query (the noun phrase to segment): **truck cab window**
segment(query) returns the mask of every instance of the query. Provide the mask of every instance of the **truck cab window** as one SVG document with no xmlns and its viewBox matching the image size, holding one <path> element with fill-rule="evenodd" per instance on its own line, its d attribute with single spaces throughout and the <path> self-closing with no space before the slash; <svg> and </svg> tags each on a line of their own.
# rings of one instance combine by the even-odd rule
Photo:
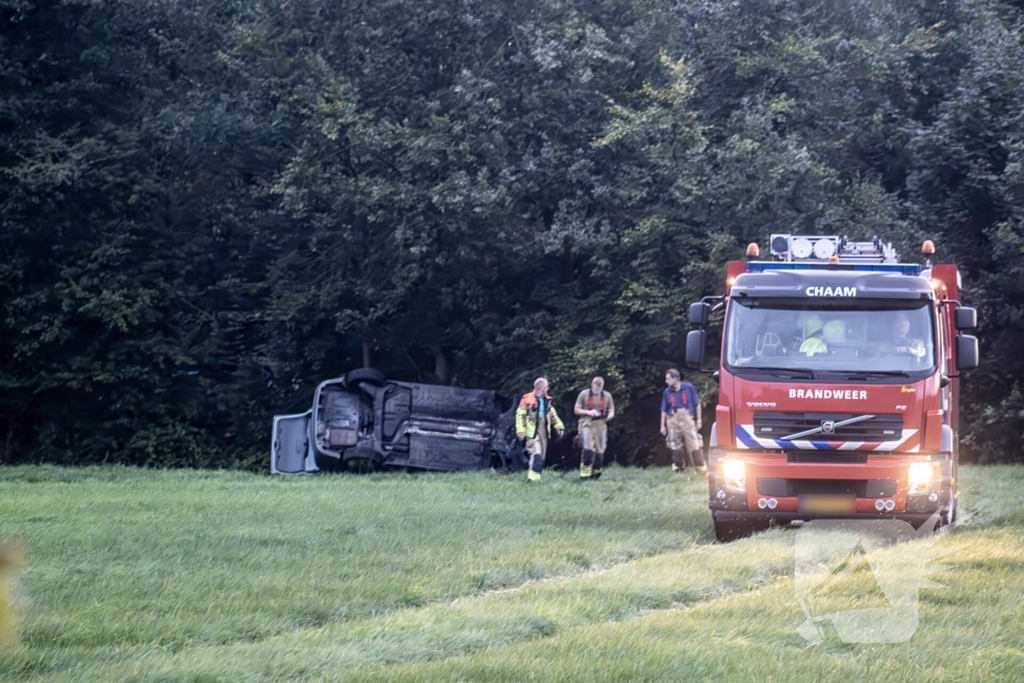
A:
<svg viewBox="0 0 1024 683">
<path fill-rule="evenodd" d="M 932 371 L 936 364 L 935 329 L 931 307 L 927 303 L 910 300 L 869 300 L 807 303 L 799 299 L 733 299 L 729 306 L 726 325 L 726 365 L 739 372 L 746 368 L 768 367 L 812 370 L 824 377 L 832 373 L 885 372 L 924 376 Z"/>
</svg>

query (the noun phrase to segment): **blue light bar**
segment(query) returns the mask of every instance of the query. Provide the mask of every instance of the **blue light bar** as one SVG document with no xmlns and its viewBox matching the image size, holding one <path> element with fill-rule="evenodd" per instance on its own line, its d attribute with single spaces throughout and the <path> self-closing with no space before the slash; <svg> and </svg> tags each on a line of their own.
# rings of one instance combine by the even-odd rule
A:
<svg viewBox="0 0 1024 683">
<path fill-rule="evenodd" d="M 833 270 L 881 272 L 896 273 L 906 275 L 920 275 L 923 267 L 918 264 L 868 264 L 834 263 L 823 262 L 819 263 L 797 262 L 746 262 L 746 272 L 763 272 L 777 270 Z"/>
</svg>

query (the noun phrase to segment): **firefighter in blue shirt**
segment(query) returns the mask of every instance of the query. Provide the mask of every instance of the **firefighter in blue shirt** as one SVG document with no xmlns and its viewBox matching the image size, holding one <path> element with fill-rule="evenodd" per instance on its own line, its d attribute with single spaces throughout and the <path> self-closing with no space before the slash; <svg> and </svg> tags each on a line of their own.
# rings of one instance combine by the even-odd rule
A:
<svg viewBox="0 0 1024 683">
<path fill-rule="evenodd" d="M 704 467 L 703 459 L 697 430 L 701 427 L 701 407 L 699 397 L 694 386 L 686 382 L 682 382 L 679 370 L 674 368 L 667 371 L 665 378 L 667 386 L 663 394 L 661 409 L 661 434 L 666 437 L 667 444 L 672 454 L 672 472 L 682 472 L 688 463 L 694 467 Z"/>
</svg>

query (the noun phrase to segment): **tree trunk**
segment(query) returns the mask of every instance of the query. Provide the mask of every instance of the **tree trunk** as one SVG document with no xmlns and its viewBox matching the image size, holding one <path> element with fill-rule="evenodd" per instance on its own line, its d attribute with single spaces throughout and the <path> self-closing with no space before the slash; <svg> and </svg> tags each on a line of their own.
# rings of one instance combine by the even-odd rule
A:
<svg viewBox="0 0 1024 683">
<path fill-rule="evenodd" d="M 371 344 L 367 341 L 363 341 L 362 344 L 363 368 L 370 368 L 372 360 L 372 351 Z"/>
</svg>

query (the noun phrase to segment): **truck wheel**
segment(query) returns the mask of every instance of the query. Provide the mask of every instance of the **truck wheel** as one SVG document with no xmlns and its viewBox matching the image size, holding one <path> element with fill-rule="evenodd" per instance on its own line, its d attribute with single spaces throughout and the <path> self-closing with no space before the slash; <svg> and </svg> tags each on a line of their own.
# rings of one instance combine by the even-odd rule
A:
<svg viewBox="0 0 1024 683">
<path fill-rule="evenodd" d="M 727 543 L 747 536 L 757 531 L 760 531 L 768 528 L 768 522 L 761 523 L 757 521 L 738 520 L 724 521 L 713 518 L 716 537 L 719 542 Z"/>
<path fill-rule="evenodd" d="M 940 519 L 938 525 L 939 528 L 947 526 L 953 523 L 957 520 L 957 502 L 955 497 L 953 497 L 948 509 L 940 514 Z"/>
<path fill-rule="evenodd" d="M 774 523 L 771 519 L 747 519 L 728 521 L 720 521 L 716 516 L 711 517 L 715 523 L 715 537 L 723 543 L 727 543 L 750 536 L 759 531 L 765 531 L 772 527 Z"/>
<path fill-rule="evenodd" d="M 359 384 L 366 383 L 375 386 L 383 386 L 386 382 L 386 378 L 384 374 L 378 370 L 370 368 L 362 368 L 350 371 L 345 376 L 344 381 L 345 387 L 353 389 L 358 388 Z"/>
</svg>

